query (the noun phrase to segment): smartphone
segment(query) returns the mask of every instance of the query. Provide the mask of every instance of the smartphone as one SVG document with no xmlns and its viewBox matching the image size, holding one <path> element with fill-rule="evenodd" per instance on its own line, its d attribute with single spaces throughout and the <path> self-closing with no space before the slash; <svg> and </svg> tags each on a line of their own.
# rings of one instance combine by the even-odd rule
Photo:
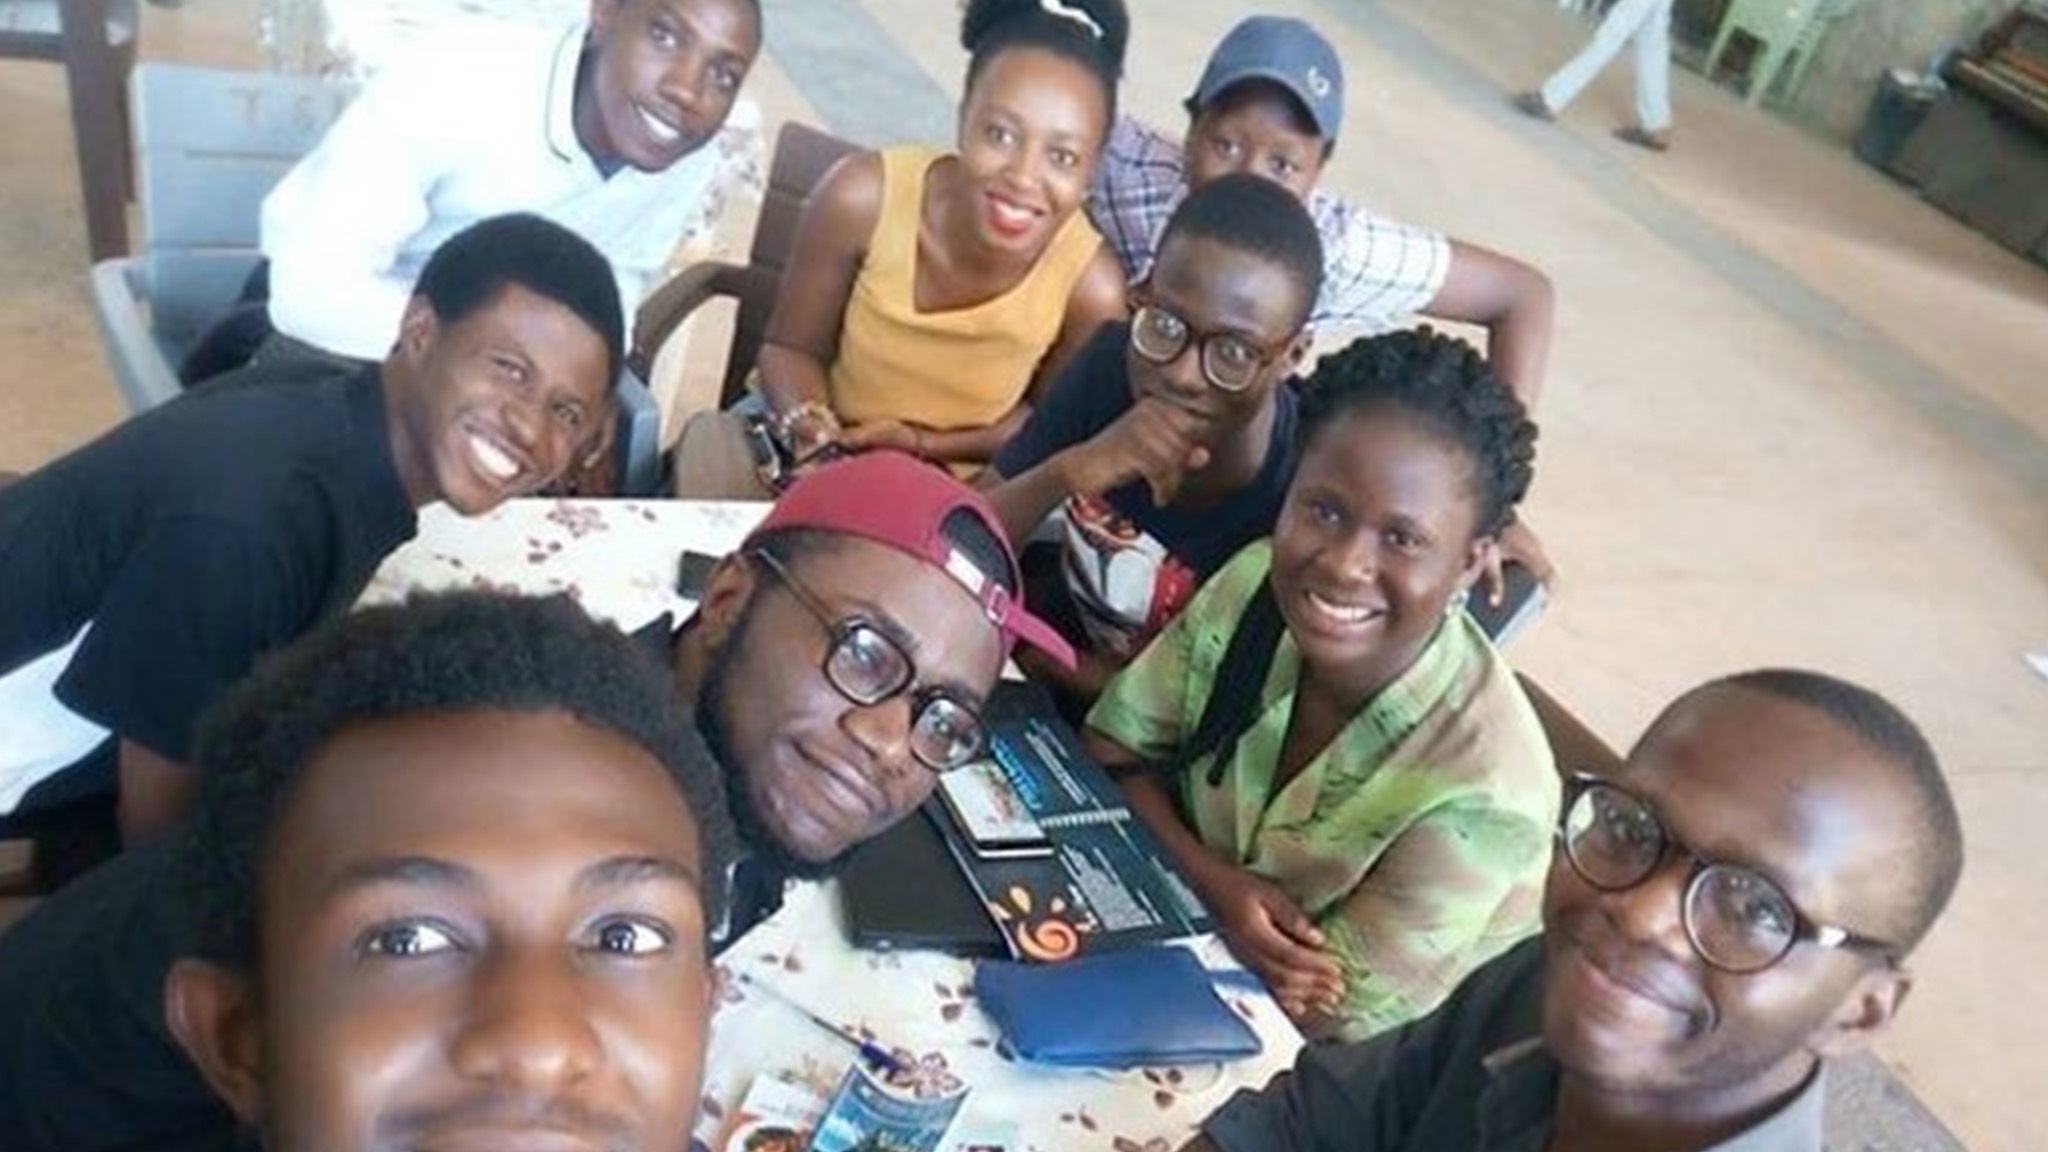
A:
<svg viewBox="0 0 2048 1152">
<path fill-rule="evenodd" d="M 699 552 L 686 550 L 682 553 L 678 567 L 676 590 L 682 597 L 693 601 L 700 600 L 712 573 L 719 561 L 718 557 Z"/>
<path fill-rule="evenodd" d="M 991 759 L 981 759 L 940 776 L 938 792 L 954 823 L 966 836 L 974 854 L 985 859 L 1029 858 L 1053 855 L 1054 845 L 997 763 Z"/>
<path fill-rule="evenodd" d="M 1547 602 L 1547 592 L 1528 567 L 1511 559 L 1503 567 L 1504 596 L 1499 604 L 1490 603 L 1485 580 L 1474 586 L 1468 605 L 1468 611 L 1497 646 L 1505 644 L 1541 614 Z"/>
</svg>

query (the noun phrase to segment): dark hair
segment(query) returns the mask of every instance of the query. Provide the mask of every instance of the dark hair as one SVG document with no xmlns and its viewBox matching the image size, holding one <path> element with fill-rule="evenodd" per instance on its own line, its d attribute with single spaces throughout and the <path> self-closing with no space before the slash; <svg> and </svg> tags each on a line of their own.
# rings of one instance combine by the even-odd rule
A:
<svg viewBox="0 0 2048 1152">
<path fill-rule="evenodd" d="M 1342 417 L 1383 409 L 1396 410 L 1421 422 L 1472 458 L 1481 535 L 1496 535 L 1513 522 L 1516 509 L 1532 483 L 1537 429 L 1517 396 L 1500 381 L 1484 357 L 1467 342 L 1424 327 L 1361 338 L 1320 359 L 1304 386 L 1299 429 L 1300 449 L 1305 454 L 1321 432 Z"/>
<path fill-rule="evenodd" d="M 609 262 L 589 241 L 561 225 L 527 212 L 489 217 L 452 235 L 435 250 L 420 273 L 413 294 L 426 298 L 441 325 L 453 324 L 495 300 L 507 285 L 517 285 L 562 305 L 587 323 L 605 341 L 608 377 L 615 381 L 623 358 L 624 324 L 619 291 Z"/>
<path fill-rule="evenodd" d="M 358 724 L 428 712 L 562 710 L 637 743 L 668 769 L 695 820 L 700 852 L 700 892 L 708 926 L 722 919 L 735 844 L 719 769 L 707 760 L 669 675 L 615 628 L 595 622 L 567 596 L 532 599 L 488 591 L 416 595 L 401 605 L 367 608 L 324 627 L 265 661 L 204 721 L 195 756 L 203 781 L 182 845 L 187 900 L 198 916 L 196 947 L 206 958 L 246 967 L 256 961 L 259 876 L 277 821 L 308 762 L 340 733 Z"/>
<path fill-rule="evenodd" d="M 1194 94 L 1187 97 L 1182 105 L 1193 123 L 1204 115 L 1227 116 L 1249 105 L 1266 104 L 1283 109 L 1287 115 L 1289 131 L 1321 140 L 1323 160 L 1327 161 L 1334 153 L 1336 138 L 1323 136 L 1309 109 L 1297 94 L 1281 83 L 1261 77 L 1249 77 L 1228 85 L 1205 105 L 1199 104 Z"/>
<path fill-rule="evenodd" d="M 1762 669 L 1724 677 L 1705 686 L 1743 688 L 1813 708 L 1861 740 L 1898 773 L 1912 795 L 1916 820 L 1916 842 L 1900 855 L 1910 887 L 1906 923 L 1895 942 L 1903 955 L 1917 946 L 1947 905 L 1959 881 L 1964 859 L 1963 835 L 1959 816 L 1934 749 L 1916 724 L 1895 705 L 1874 691 L 1823 673 L 1794 669 Z"/>
<path fill-rule="evenodd" d="M 1173 213 L 1162 232 L 1157 251 L 1163 252 L 1178 237 L 1206 239 L 1257 257 L 1283 269 L 1294 286 L 1299 304 L 1292 327 L 1298 329 L 1306 322 L 1320 293 L 1324 268 L 1324 254 L 1319 231 L 1300 199 L 1275 182 L 1247 173 L 1229 173 L 1191 192 Z"/>
<path fill-rule="evenodd" d="M 1536 430 L 1519 401 L 1469 344 L 1426 328 L 1361 338 L 1320 360 L 1305 384 L 1297 435 L 1304 455 L 1323 432 L 1344 416 L 1392 410 L 1417 419 L 1472 457 L 1480 511 L 1478 530 L 1483 535 L 1496 534 L 1513 521 L 1514 508 L 1525 495 L 1532 479 Z M 1218 786 L 1238 738 L 1257 713 L 1260 693 L 1285 626 L 1267 578 L 1255 591 L 1234 629 L 1195 732 L 1168 767 L 1182 772 L 1205 756 L 1215 755 L 1207 779 Z"/>
<path fill-rule="evenodd" d="M 1011 48 L 1028 47 L 1044 50 L 1081 64 L 1101 81 L 1110 123 L 1115 121 L 1118 91 L 1129 32 L 1129 18 L 1123 0 L 968 0 L 962 17 L 960 43 L 971 55 L 963 91 L 970 91 L 988 63 Z"/>
</svg>

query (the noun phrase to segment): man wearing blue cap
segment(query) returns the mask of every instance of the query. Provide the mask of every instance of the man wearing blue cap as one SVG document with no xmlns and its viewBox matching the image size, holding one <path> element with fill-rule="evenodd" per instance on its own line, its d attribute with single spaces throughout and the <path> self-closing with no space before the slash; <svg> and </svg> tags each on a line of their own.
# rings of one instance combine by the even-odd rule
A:
<svg viewBox="0 0 2048 1152">
<path fill-rule="evenodd" d="M 1119 119 L 1102 155 L 1086 205 L 1091 221 L 1117 252 L 1132 284 L 1148 276 L 1165 223 L 1188 191 L 1228 172 L 1247 171 L 1272 179 L 1303 198 L 1318 226 L 1325 253 L 1325 279 L 1309 323 L 1320 331 L 1339 327 L 1381 332 L 1413 313 L 1484 326 L 1489 331 L 1488 353 L 1500 376 L 1532 410 L 1540 391 L 1552 332 L 1553 291 L 1541 272 L 1512 258 L 1426 229 L 1388 220 L 1315 187 L 1334 148 L 1344 114 L 1344 68 L 1330 42 L 1303 20 L 1255 15 L 1240 22 L 1216 47 L 1186 104 L 1191 124 L 1182 144 L 1127 117 Z"/>
</svg>

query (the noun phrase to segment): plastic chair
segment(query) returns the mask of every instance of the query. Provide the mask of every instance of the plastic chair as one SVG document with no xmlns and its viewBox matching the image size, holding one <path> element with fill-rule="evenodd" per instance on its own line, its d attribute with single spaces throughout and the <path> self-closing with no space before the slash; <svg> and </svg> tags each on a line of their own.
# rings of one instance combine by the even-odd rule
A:
<svg viewBox="0 0 2048 1152">
<path fill-rule="evenodd" d="M 134 70 L 131 117 L 135 127 L 137 194 L 145 241 L 134 256 L 101 261 L 92 270 L 93 305 L 111 366 L 130 411 L 140 412 L 175 397 L 181 390 L 174 369 L 199 336 L 231 307 L 259 260 L 259 206 L 272 187 L 323 135 L 353 95 L 351 87 L 327 80 L 242 73 L 151 63 Z"/>
<path fill-rule="evenodd" d="M 1835 23 L 1854 9 L 1861 0 L 1820 0 L 1817 8 L 1795 38 L 1791 53 L 1792 69 L 1785 88 L 1783 98 L 1786 104 L 1794 102 L 1802 88 L 1805 75 L 1822 42 Z"/>
<path fill-rule="evenodd" d="M 132 89 L 138 195 L 145 240 L 137 255 L 101 261 L 92 270 L 92 302 L 110 364 L 131 413 L 145 410 L 180 394 L 176 367 L 200 336 L 230 309 L 259 260 L 260 205 L 271 189 L 324 135 L 355 93 L 352 85 L 317 78 L 245 73 L 151 63 L 135 68 Z M 641 381 L 627 372 L 619 386 L 621 417 L 612 490 L 641 494 L 660 490 L 659 409 Z"/>
<path fill-rule="evenodd" d="M 663 343 L 699 308 L 720 297 L 735 300 L 739 306 L 721 387 L 719 407 L 728 407 L 743 395 L 775 303 L 781 275 L 793 251 L 796 228 L 806 201 L 831 168 L 842 158 L 860 149 L 854 143 L 791 121 L 778 132 L 767 189 L 745 266 L 716 261 L 693 264 L 652 294 L 640 306 L 634 328 L 634 349 L 628 361 L 644 379 Z"/>
<path fill-rule="evenodd" d="M 1745 101 L 1754 107 L 1769 90 L 1815 16 L 1823 6 L 1824 0 L 1730 0 L 1706 58 L 1704 73 L 1711 78 L 1730 39 L 1739 32 L 1756 41 L 1758 46 L 1747 75 Z"/>
</svg>

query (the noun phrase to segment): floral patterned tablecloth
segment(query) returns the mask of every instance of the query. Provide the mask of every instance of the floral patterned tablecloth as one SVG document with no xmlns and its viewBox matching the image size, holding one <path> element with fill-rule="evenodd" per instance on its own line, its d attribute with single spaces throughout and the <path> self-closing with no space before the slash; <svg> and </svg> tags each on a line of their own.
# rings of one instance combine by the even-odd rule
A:
<svg viewBox="0 0 2048 1152">
<path fill-rule="evenodd" d="M 1034 1068 L 1010 1062 L 996 1051 L 996 1026 L 972 1001 L 972 962 L 935 953 L 861 951 L 848 944 L 835 888 L 831 883 L 799 883 L 778 915 L 751 931 L 724 956 L 698 1138 L 712 1143 L 759 1076 L 800 1080 L 821 1097 L 828 1095 L 853 1057 L 847 1044 L 807 1019 L 794 1004 L 890 1048 L 915 1053 L 926 1070 L 948 1072 L 968 1084 L 970 1094 L 945 1147 L 957 1151 L 999 1137 L 1007 1152 L 1172 1152 L 1238 1087 L 1258 1085 L 1291 1064 L 1301 1039 L 1269 997 L 1219 985 L 1219 994 L 1252 1025 L 1264 1043 L 1262 1055 L 1229 1065 L 1111 1074 Z M 413 590 L 484 586 L 531 594 L 568 593 L 594 614 L 631 629 L 666 611 L 686 613 L 691 605 L 672 588 L 679 558 L 685 549 L 719 555 L 737 546 L 768 505 L 731 502 L 520 500 L 472 520 L 436 505 L 422 514 L 417 538 L 387 560 L 364 595 L 364 602 L 389 602 Z M 1236 966 L 1213 938 L 1194 945 L 1211 967 Z"/>
<path fill-rule="evenodd" d="M 698 1137 L 709 1144 L 757 1076 L 772 1075 L 804 1081 L 816 1094 L 827 1095 L 851 1061 L 850 1047 L 804 1017 L 804 1009 L 892 1049 L 915 1053 L 926 1070 L 942 1067 L 968 1084 L 969 1095 L 944 1147 L 959 1152 L 1001 1139 L 1007 1152 L 1172 1152 L 1194 1133 L 1199 1122 L 1240 1087 L 1260 1085 L 1291 1064 L 1302 1040 L 1268 996 L 1220 986 L 1218 993 L 1251 1024 L 1265 1045 L 1261 1055 L 1232 1064 L 1116 1073 L 1050 1069 L 1017 1064 L 997 1052 L 997 1026 L 972 1000 L 972 962 L 932 952 L 867 952 L 850 946 L 834 885 L 807 883 L 794 888 L 783 910 L 742 939 L 725 955 Z M 1210 939 L 1194 946 L 1211 967 L 1235 967 L 1220 943 Z"/>
<path fill-rule="evenodd" d="M 363 595 L 364 603 L 390 602 L 413 590 L 485 586 L 532 595 L 567 593 L 592 613 L 630 631 L 669 611 L 682 618 L 693 606 L 674 590 L 680 556 L 686 550 L 720 556 L 734 549 L 767 511 L 767 503 L 652 500 L 579 500 L 527 499 L 508 502 L 484 517 L 466 518 L 437 503 L 421 513 L 417 537 L 386 560 Z"/>
</svg>

